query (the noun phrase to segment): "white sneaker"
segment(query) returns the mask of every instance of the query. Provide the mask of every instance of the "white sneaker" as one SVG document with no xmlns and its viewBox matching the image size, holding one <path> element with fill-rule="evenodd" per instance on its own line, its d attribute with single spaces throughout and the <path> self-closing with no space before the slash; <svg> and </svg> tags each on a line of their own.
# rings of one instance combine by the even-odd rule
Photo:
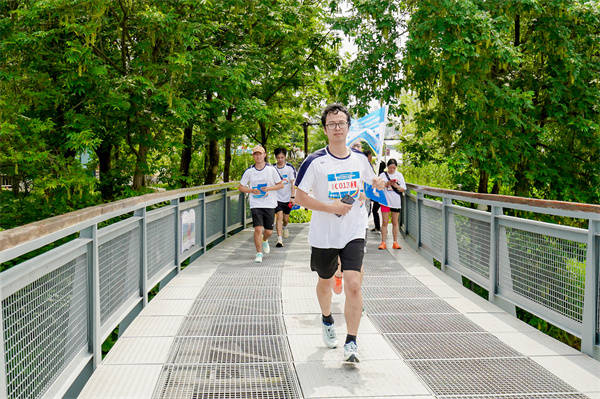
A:
<svg viewBox="0 0 600 399">
<path fill-rule="evenodd" d="M 287 228 L 284 228 L 283 231 L 283 238 L 289 238 L 289 232 Z"/>
<path fill-rule="evenodd" d="M 283 247 L 283 240 L 282 242 L 283 238 L 280 236 L 278 236 L 276 247 L 281 248 L 279 247 Z"/>
<path fill-rule="evenodd" d="M 255 262 L 258 263 L 262 263 L 263 259 L 263 254 L 260 252 L 258 252 L 255 257 Z"/>
<path fill-rule="evenodd" d="M 335 331 L 334 324 L 328 325 L 322 323 L 322 334 L 323 340 L 326 346 L 331 349 L 336 348 L 338 344 Z"/>
<path fill-rule="evenodd" d="M 262 247 L 263 251 L 265 254 L 269 254 L 270 252 L 270 247 L 268 241 L 263 241 L 262 243 Z"/>
<path fill-rule="evenodd" d="M 344 347 L 344 362 L 349 363 L 359 363 L 359 357 L 358 353 L 357 344 L 353 341 L 350 342 L 345 344 Z"/>
</svg>

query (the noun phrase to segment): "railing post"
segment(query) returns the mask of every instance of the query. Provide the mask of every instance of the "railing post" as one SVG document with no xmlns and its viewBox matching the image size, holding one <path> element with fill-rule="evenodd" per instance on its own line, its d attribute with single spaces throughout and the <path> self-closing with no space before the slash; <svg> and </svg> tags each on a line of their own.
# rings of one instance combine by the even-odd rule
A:
<svg viewBox="0 0 600 399">
<path fill-rule="evenodd" d="M 407 226 L 408 226 L 407 220 L 408 214 L 407 215 L 408 194 L 408 190 L 407 190 L 402 193 L 401 197 L 402 205 L 401 212 L 402 210 L 402 222 L 401 227 L 403 228 L 405 237 L 407 234 L 408 236 L 408 230 Z"/>
<path fill-rule="evenodd" d="M 585 291 L 584 294 L 583 319 L 583 326 L 581 346 L 581 351 L 591 356 L 594 356 L 594 348 L 596 344 L 596 334 L 598 307 L 598 283 L 599 263 L 598 265 L 599 255 L 598 240 L 595 235 L 600 233 L 600 221 L 590 219 L 588 226 L 588 234 L 586 260 Z"/>
<path fill-rule="evenodd" d="M 170 201 L 171 205 L 175 205 L 175 241 L 174 239 L 175 247 L 175 259 L 174 259 L 178 274 L 181 269 L 181 263 L 180 258 L 181 250 L 180 246 L 181 246 L 181 223 L 180 206 L 179 208 L 180 201 L 180 197 Z"/>
<path fill-rule="evenodd" d="M 498 262 L 499 234 L 498 220 L 497 216 L 502 215 L 503 211 L 502 207 L 493 206 L 491 207 L 490 222 L 490 238 L 489 269 L 489 275 L 488 298 L 489 302 L 494 302 L 495 297 L 497 290 Z"/>
<path fill-rule="evenodd" d="M 7 370 L 7 366 L 5 354 L 6 351 L 4 339 L 4 335 L 3 314 L 2 307 L 0 306 L 0 397 L 8 398 L 8 391 Z M 0 305 L 2 299 L 2 289 L 0 286 Z"/>
<path fill-rule="evenodd" d="M 441 270 L 444 271 L 446 270 L 448 255 L 447 256 L 448 250 L 448 206 L 452 204 L 451 199 L 444 197 L 442 199 L 442 240 L 441 257 L 440 261 L 441 265 Z"/>
<path fill-rule="evenodd" d="M 206 194 L 204 191 L 202 194 L 201 192 L 202 204 L 202 224 L 201 229 L 203 248 L 203 254 L 206 253 L 207 249 L 207 245 L 206 226 L 206 222 L 207 216 L 206 212 L 207 208 L 206 203 Z"/>
<path fill-rule="evenodd" d="M 228 222 L 228 203 L 227 188 L 223 188 L 224 198 L 224 205 L 223 210 L 224 208 L 223 217 L 223 234 L 225 240 L 227 238 Z"/>
<path fill-rule="evenodd" d="M 422 203 L 424 196 L 422 192 L 417 192 L 416 211 L 417 226 L 416 227 L 416 236 L 415 236 L 417 247 L 421 247 L 421 215 Z"/>
<path fill-rule="evenodd" d="M 246 196 L 244 193 L 240 192 L 241 197 L 242 215 L 242 228 L 245 229 L 246 227 Z"/>
<path fill-rule="evenodd" d="M 92 366 L 96 370 L 102 359 L 102 346 L 100 326 L 100 300 L 99 277 L 98 245 L 97 232 L 97 225 L 95 224 L 80 232 L 80 237 L 87 238 L 92 240 L 89 246 L 90 255 L 88 259 L 89 293 L 89 330 L 88 340 L 93 357 Z"/>
<path fill-rule="evenodd" d="M 143 208 L 139 209 L 134 212 L 134 216 L 141 217 L 140 224 L 140 293 L 143 299 L 143 308 L 148 304 L 147 273 L 148 275 L 147 252 L 147 230 L 146 209 L 145 205 Z"/>
</svg>

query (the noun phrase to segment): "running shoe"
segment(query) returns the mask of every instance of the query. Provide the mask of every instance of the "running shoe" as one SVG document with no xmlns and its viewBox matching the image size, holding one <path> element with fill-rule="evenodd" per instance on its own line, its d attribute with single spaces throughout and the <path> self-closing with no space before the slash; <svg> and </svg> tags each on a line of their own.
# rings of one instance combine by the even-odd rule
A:
<svg viewBox="0 0 600 399">
<path fill-rule="evenodd" d="M 393 245 L 393 249 L 401 249 L 401 246 L 396 242 L 394 242 Z"/>
<path fill-rule="evenodd" d="M 284 228 L 283 231 L 283 238 L 289 238 L 289 230 L 286 228 Z"/>
<path fill-rule="evenodd" d="M 350 341 L 344 345 L 344 362 L 347 363 L 359 363 L 359 356 L 356 342 L 352 341 Z"/>
<path fill-rule="evenodd" d="M 383 250 L 387 249 L 387 247 L 385 242 L 381 242 L 381 243 L 378 248 L 379 250 Z"/>
<path fill-rule="evenodd" d="M 322 323 L 322 334 L 323 340 L 326 346 L 331 349 L 336 348 L 338 343 L 337 340 L 335 331 L 334 324 L 327 325 L 324 323 Z"/>
<path fill-rule="evenodd" d="M 341 294 L 342 290 L 342 280 L 343 276 L 341 274 L 340 276 L 336 275 L 334 277 L 334 281 L 333 292 L 336 294 Z"/>
<path fill-rule="evenodd" d="M 259 252 L 258 252 L 255 257 L 255 262 L 258 263 L 262 263 L 263 259 L 263 254 Z"/>
<path fill-rule="evenodd" d="M 276 242 L 276 247 L 280 248 L 284 246 L 283 245 L 282 238 L 279 237 L 277 243 Z"/>
<path fill-rule="evenodd" d="M 265 254 L 269 254 L 270 252 L 270 247 L 268 241 L 263 241 L 262 243 L 262 247 L 263 251 Z"/>
</svg>

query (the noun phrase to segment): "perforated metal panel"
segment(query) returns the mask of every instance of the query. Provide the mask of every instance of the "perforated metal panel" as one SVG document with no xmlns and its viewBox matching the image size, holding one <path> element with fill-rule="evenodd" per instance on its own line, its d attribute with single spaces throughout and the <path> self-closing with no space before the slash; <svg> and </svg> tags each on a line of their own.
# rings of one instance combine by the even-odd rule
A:
<svg viewBox="0 0 600 399">
<path fill-rule="evenodd" d="M 490 242 L 490 223 L 449 212 L 448 241 L 448 261 L 450 265 L 460 266 L 466 269 L 470 270 L 487 279 L 489 278 Z"/>
<path fill-rule="evenodd" d="M 374 271 L 367 271 L 363 279 L 363 287 L 375 286 L 376 287 L 382 287 L 386 286 L 393 287 L 420 287 L 424 285 L 417 279 L 414 277 L 397 275 L 399 276 L 386 276 L 385 274 L 377 275 L 373 275 Z"/>
<path fill-rule="evenodd" d="M 204 243 L 202 235 L 203 223 L 204 218 L 203 211 L 203 207 L 202 202 L 199 206 L 192 208 L 194 209 L 195 217 L 195 230 L 196 234 L 195 243 L 198 247 L 203 247 Z"/>
<path fill-rule="evenodd" d="M 175 259 L 175 217 L 174 213 L 159 219 L 148 223 L 147 228 L 147 251 L 148 273 L 149 280 L 156 275 L 156 273 L 168 265 L 174 265 Z"/>
<path fill-rule="evenodd" d="M 5 298 L 2 302 L 8 397 L 28 399 L 40 396 L 55 380 L 68 364 L 83 349 L 87 348 L 88 322 L 88 259 L 86 255 L 82 255 Z"/>
<path fill-rule="evenodd" d="M 218 233 L 223 233 L 223 215 L 224 211 L 223 206 L 223 199 L 219 199 L 207 203 L 206 208 L 207 215 L 206 216 L 207 219 L 206 228 L 207 229 L 206 236 L 210 237 Z"/>
<path fill-rule="evenodd" d="M 583 303 L 585 280 L 586 244 L 525 231 L 509 227 L 501 226 L 500 231 L 499 276 L 499 286 L 503 289 L 522 296 L 555 311 L 568 318 L 578 322 L 582 322 Z"/>
<path fill-rule="evenodd" d="M 536 393 L 530 393 L 532 394 L 502 395 L 501 396 L 495 395 L 480 395 L 458 396 L 454 395 L 450 396 L 435 396 L 439 399 L 589 399 L 589 397 L 585 395 L 576 393 L 564 393 L 558 394 L 544 393 L 540 394 Z"/>
<path fill-rule="evenodd" d="M 216 300 L 212 299 L 195 302 L 188 315 L 200 316 L 201 315 L 271 315 L 280 314 L 282 310 L 281 305 L 281 301 L 251 299 L 243 300 Z"/>
<path fill-rule="evenodd" d="M 238 223 L 241 223 L 241 217 L 240 196 L 236 196 L 232 197 L 228 197 L 228 227 Z"/>
<path fill-rule="evenodd" d="M 516 357 L 521 356 L 520 354 L 502 342 L 496 337 L 489 333 L 456 333 L 407 334 L 385 334 L 386 338 L 390 341 L 404 359 L 416 360 L 435 359 L 456 359 L 479 358 Z"/>
<path fill-rule="evenodd" d="M 281 316 L 258 316 L 252 315 L 250 316 L 209 316 L 187 317 L 184 322 L 178 334 L 180 336 L 251 336 L 274 335 L 280 335 L 284 334 L 284 328 Z"/>
<path fill-rule="evenodd" d="M 237 365 L 221 364 L 184 366 L 176 365 L 167 366 L 162 374 L 153 398 L 202 398 L 206 399 L 229 398 L 283 399 L 301 397 L 299 386 L 292 365 L 287 363 L 258 363 Z"/>
<path fill-rule="evenodd" d="M 100 303 L 100 317 L 102 325 L 128 298 L 139 292 L 140 272 L 140 230 L 139 227 L 99 245 L 98 251 L 99 271 Z"/>
<path fill-rule="evenodd" d="M 363 302 L 365 308 L 369 314 L 385 314 L 389 315 L 394 314 L 421 313 L 421 314 L 430 313 L 458 313 L 458 311 L 443 300 L 438 298 L 421 298 L 417 301 L 410 299 L 365 299 Z"/>
<path fill-rule="evenodd" d="M 424 204 L 421 208 L 422 213 L 421 234 L 421 239 L 422 245 L 426 247 L 436 255 L 440 257 L 443 244 L 442 227 L 442 213 L 441 209 L 433 208 Z"/>
<path fill-rule="evenodd" d="M 239 283 L 241 280 L 249 286 L 281 286 L 281 276 L 272 276 L 246 275 L 241 277 L 237 274 L 232 272 L 233 273 L 217 273 L 213 274 L 207 283 L 207 286 L 232 286 Z"/>
<path fill-rule="evenodd" d="M 237 285 L 226 287 L 228 286 L 218 286 L 207 284 L 205 288 L 200 293 L 198 298 L 202 298 L 211 299 L 218 298 L 221 300 L 243 300 L 245 301 L 249 299 L 262 300 L 279 300 L 281 297 L 281 291 L 279 287 L 257 286 L 243 286 Z M 245 279 L 240 280 L 238 277 L 237 281 L 246 283 Z"/>
<path fill-rule="evenodd" d="M 371 299 L 396 298 L 428 298 L 437 297 L 437 295 L 424 286 L 418 287 L 397 287 L 375 286 L 363 286 L 362 289 L 363 297 Z"/>
<path fill-rule="evenodd" d="M 235 337 L 226 336 L 222 337 L 176 337 L 168 362 L 180 364 L 227 363 L 231 364 L 250 363 L 269 363 L 291 361 L 291 356 L 286 337 L 281 336 Z"/>
<path fill-rule="evenodd" d="M 409 361 L 409 364 L 429 386 L 436 395 L 483 395 L 514 394 L 575 392 L 573 388 L 559 379 L 541 366 L 528 358 L 497 358 L 493 359 L 444 360 L 426 361 Z"/>
<path fill-rule="evenodd" d="M 406 200 L 407 208 L 407 224 L 408 234 L 415 239 L 416 239 L 418 221 L 417 218 L 417 210 L 416 199 L 407 195 L 407 202 Z"/>
</svg>

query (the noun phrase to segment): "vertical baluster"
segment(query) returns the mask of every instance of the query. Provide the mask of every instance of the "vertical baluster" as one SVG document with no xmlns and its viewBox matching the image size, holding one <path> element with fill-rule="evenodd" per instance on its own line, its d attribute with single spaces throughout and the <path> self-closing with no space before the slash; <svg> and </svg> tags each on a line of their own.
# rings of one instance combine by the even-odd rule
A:
<svg viewBox="0 0 600 399">
<path fill-rule="evenodd" d="M 170 201 L 171 205 L 175 205 L 175 238 L 174 242 L 175 248 L 175 258 L 174 260 L 178 273 L 181 269 L 181 263 L 180 259 L 181 251 L 181 232 L 182 228 L 181 224 L 180 203 L 180 197 Z"/>
<path fill-rule="evenodd" d="M 223 217 L 223 238 L 225 239 L 227 238 L 228 222 L 228 203 L 227 188 L 223 188 L 224 199 L 224 203 L 223 210 L 224 208 Z"/>
<path fill-rule="evenodd" d="M 416 220 L 417 218 L 416 234 L 415 236 L 417 247 L 421 247 L 421 225 L 422 227 L 421 215 L 422 203 L 424 196 L 422 192 L 417 192 L 416 211 Z"/>
<path fill-rule="evenodd" d="M 148 296 L 147 279 L 148 271 L 147 254 L 148 250 L 147 245 L 147 230 L 146 209 L 145 205 L 143 208 L 139 209 L 134 212 L 134 216 L 141 217 L 140 224 L 140 293 L 143 299 L 142 304 L 144 308 L 148 303 Z"/>
<path fill-rule="evenodd" d="M 586 260 L 585 291 L 584 294 L 583 319 L 583 326 L 581 347 L 581 351 L 591 356 L 594 356 L 594 348 L 596 344 L 596 335 L 598 308 L 598 293 L 599 253 L 598 240 L 595 235 L 600 233 L 600 221 L 590 219 L 588 226 L 588 234 Z"/>
<path fill-rule="evenodd" d="M 445 272 L 448 258 L 448 206 L 452 204 L 451 199 L 444 197 L 442 199 L 442 210 L 441 208 L 442 216 L 442 244 L 440 260 L 441 266 L 441 270 Z"/>
<path fill-rule="evenodd" d="M 206 222 L 207 216 L 206 212 L 207 208 L 206 203 L 206 194 L 204 191 L 202 194 L 201 192 L 202 204 L 202 227 L 201 225 L 202 233 L 203 253 L 206 253 L 207 249 L 207 243 L 206 226 Z"/>
<path fill-rule="evenodd" d="M 88 261 L 88 266 L 89 296 L 90 300 L 89 305 L 89 325 L 88 329 L 89 333 L 88 338 L 90 349 L 93 355 L 92 366 L 95 370 L 102 360 L 100 320 L 100 300 L 99 277 L 98 245 L 97 232 L 97 226 L 96 224 L 85 229 L 80 232 L 80 237 L 91 239 L 91 242 L 88 247 L 89 254 Z"/>
<path fill-rule="evenodd" d="M 0 309 L 0 397 L 8 397 L 8 384 L 6 370 L 7 372 L 7 366 L 6 359 L 5 355 L 6 351 L 4 339 L 3 306 L 1 306 Z M 0 300 L 3 300 L 2 289 L 0 285 Z"/>
<path fill-rule="evenodd" d="M 489 261 L 489 271 L 488 300 L 493 303 L 497 292 L 497 280 L 499 263 L 498 260 L 499 236 L 498 216 L 502 215 L 503 211 L 502 207 L 492 206 L 490 216 L 490 239 L 489 246 L 490 244 Z"/>
</svg>

